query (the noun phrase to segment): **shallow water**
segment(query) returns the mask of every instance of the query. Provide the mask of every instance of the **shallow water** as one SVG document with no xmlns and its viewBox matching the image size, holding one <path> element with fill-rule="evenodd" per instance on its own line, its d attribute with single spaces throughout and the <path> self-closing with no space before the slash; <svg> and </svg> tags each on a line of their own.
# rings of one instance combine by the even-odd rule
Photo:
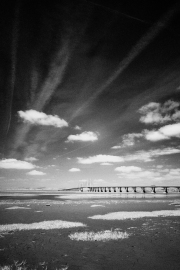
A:
<svg viewBox="0 0 180 270">
<path fill-rule="evenodd" d="M 13 263 L 13 260 L 20 261 L 26 260 L 28 266 L 40 269 L 62 269 L 65 264 L 68 270 L 84 269 L 103 270 L 115 269 L 120 270 L 135 269 L 152 270 L 150 269 L 167 270 L 180 269 L 180 260 L 179 256 L 180 248 L 180 216 L 168 215 L 168 213 L 175 213 L 180 207 L 180 193 L 167 193 L 169 194 L 160 193 L 156 194 L 128 193 L 117 194 L 68 192 L 56 192 L 52 191 L 40 192 L 35 191 L 21 192 L 4 192 L 0 194 L 0 225 L 10 224 L 6 233 L 1 233 L 0 244 L 0 265 L 9 265 Z M 105 220 L 107 219 L 96 219 L 88 218 L 99 215 L 103 217 L 111 213 L 119 213 L 125 215 L 125 219 Z M 62 224 L 66 223 L 73 224 L 72 222 L 78 222 L 84 224 L 84 227 L 63 228 Z M 131 212 L 139 216 L 134 219 L 128 218 Z M 152 215 L 155 211 L 158 213 L 165 213 L 165 216 Z M 121 239 L 121 233 L 129 236 Z M 84 235 L 88 240 L 90 236 L 92 241 L 84 240 Z M 21 230 L 18 232 L 18 223 Z M 45 229 L 46 224 L 50 227 Z M 39 226 L 39 229 L 33 226 Z M 152 213 L 148 217 L 148 213 Z"/>
</svg>

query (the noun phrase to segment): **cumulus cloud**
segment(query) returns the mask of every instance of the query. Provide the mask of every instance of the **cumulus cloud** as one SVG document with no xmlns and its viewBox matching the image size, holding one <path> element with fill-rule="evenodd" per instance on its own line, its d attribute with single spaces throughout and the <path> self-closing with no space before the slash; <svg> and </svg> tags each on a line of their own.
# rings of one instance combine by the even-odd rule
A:
<svg viewBox="0 0 180 270">
<path fill-rule="evenodd" d="M 180 105 L 180 103 L 170 100 L 169 100 L 162 104 L 154 102 L 150 102 L 150 103 L 145 105 L 139 109 L 139 113 L 142 114 L 141 119 L 140 117 L 140 122 L 147 124 L 161 124 L 166 123 L 170 121 L 179 121 L 180 119 L 180 112 L 178 109 Z"/>
<path fill-rule="evenodd" d="M 123 166 L 115 168 L 115 171 L 124 173 L 139 172 L 143 170 L 139 167 L 133 166 Z"/>
<path fill-rule="evenodd" d="M 38 176 L 42 175 L 46 175 L 47 174 L 40 171 L 35 170 L 31 171 L 25 174 L 30 175 L 36 176 L 37 174 Z"/>
<path fill-rule="evenodd" d="M 60 118 L 56 115 L 48 115 L 42 112 L 39 112 L 35 110 L 29 110 L 25 111 L 18 111 L 18 115 L 22 118 L 24 122 L 36 125 L 39 125 L 52 126 L 60 128 L 63 127 L 67 127 L 68 125 L 68 124 L 65 120 Z"/>
<path fill-rule="evenodd" d="M 180 138 L 180 123 L 176 123 L 174 124 L 170 124 L 162 127 L 157 130 L 151 130 L 153 131 L 146 130 L 144 131 L 144 135 L 147 140 L 152 141 L 167 140 L 172 138 L 170 137 L 173 137 Z"/>
<path fill-rule="evenodd" d="M 123 158 L 119 156 L 107 155 L 97 155 L 95 156 L 91 156 L 87 158 L 82 158 L 78 157 L 77 160 L 78 158 L 78 163 L 85 164 L 102 163 L 106 162 L 109 163 L 123 162 L 124 160 Z"/>
<path fill-rule="evenodd" d="M 118 149 L 122 148 L 122 145 L 116 145 L 112 147 L 110 148 L 112 149 Z"/>
<path fill-rule="evenodd" d="M 142 171 L 135 171 L 119 172 L 118 174 L 118 178 L 125 182 L 128 185 L 133 185 L 133 183 L 137 183 L 141 182 L 145 185 L 151 185 L 155 183 L 161 179 L 162 181 L 163 177 L 160 172 L 144 170 L 140 170 Z"/>
<path fill-rule="evenodd" d="M 105 180 L 101 179 L 94 179 L 93 182 L 99 182 L 97 183 L 102 182 L 107 182 Z"/>
<path fill-rule="evenodd" d="M 104 162 L 99 165 L 102 165 L 106 166 L 113 165 L 112 163 Z"/>
<path fill-rule="evenodd" d="M 78 168 L 72 168 L 68 170 L 71 172 L 79 172 L 81 170 Z"/>
<path fill-rule="evenodd" d="M 165 135 L 158 131 L 153 130 L 149 131 L 150 130 L 144 130 L 144 136 L 146 140 L 153 141 L 153 142 L 163 140 L 167 140 L 170 138 L 166 136 Z"/>
<path fill-rule="evenodd" d="M 170 169 L 169 172 L 170 175 L 175 175 L 179 176 L 180 174 L 180 169 L 179 168 L 177 169 Z"/>
<path fill-rule="evenodd" d="M 25 158 L 25 161 L 30 161 L 31 162 L 39 160 L 38 159 L 34 157 L 29 157 Z"/>
<path fill-rule="evenodd" d="M 136 140 L 137 139 L 143 137 L 143 134 L 139 133 L 129 133 L 131 134 L 126 134 L 122 136 L 122 143 L 118 145 L 112 147 L 111 149 L 119 149 L 123 147 L 133 146 L 135 144 Z"/>
<path fill-rule="evenodd" d="M 87 131 L 83 132 L 81 134 L 73 135 L 69 135 L 67 139 L 67 141 L 71 142 L 76 141 L 94 141 L 98 140 L 98 137 L 96 133 L 90 131 Z"/>
<path fill-rule="evenodd" d="M 80 128 L 77 124 L 74 128 L 76 130 L 81 130 L 81 126 Z"/>
<path fill-rule="evenodd" d="M 167 147 L 165 148 L 160 148 L 153 150 L 146 151 L 144 150 L 135 152 L 135 153 L 127 155 L 123 157 L 125 161 L 142 161 L 146 162 L 153 161 L 155 157 L 157 157 L 165 155 L 169 155 L 176 154 L 180 153 L 180 149 L 179 148 Z"/>
<path fill-rule="evenodd" d="M 26 170 L 35 168 L 36 166 L 26 161 L 24 161 L 13 159 L 2 159 L 4 160 L 0 160 L 0 168 L 7 169 L 15 169 Z"/>
</svg>

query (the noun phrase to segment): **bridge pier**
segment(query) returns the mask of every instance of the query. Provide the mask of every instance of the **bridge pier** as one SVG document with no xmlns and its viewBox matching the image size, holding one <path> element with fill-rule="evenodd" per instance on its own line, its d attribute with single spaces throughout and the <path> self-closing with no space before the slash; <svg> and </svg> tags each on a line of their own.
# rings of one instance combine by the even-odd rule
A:
<svg viewBox="0 0 180 270">
<path fill-rule="evenodd" d="M 64 189 L 67 190 L 75 190 L 81 192 L 118 192 L 128 192 L 126 193 L 133 191 L 135 194 L 139 188 L 140 189 L 141 189 L 143 193 L 147 193 L 151 188 L 151 192 L 155 194 L 157 189 L 159 190 L 159 189 L 167 194 L 167 193 L 171 193 L 171 189 L 172 187 L 172 192 L 179 192 L 180 194 L 180 186 L 115 186 L 97 187 L 91 186 L 87 187 L 85 186 L 81 186 L 81 187 L 69 189 Z"/>
<path fill-rule="evenodd" d="M 141 188 L 144 194 L 145 193 L 146 193 L 145 187 L 141 187 Z"/>
</svg>

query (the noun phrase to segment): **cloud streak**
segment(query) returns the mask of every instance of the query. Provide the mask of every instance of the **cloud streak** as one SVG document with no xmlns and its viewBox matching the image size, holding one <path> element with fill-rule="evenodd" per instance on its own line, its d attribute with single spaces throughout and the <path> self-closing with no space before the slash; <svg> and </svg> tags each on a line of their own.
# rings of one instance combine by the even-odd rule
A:
<svg viewBox="0 0 180 270">
<path fill-rule="evenodd" d="M 71 52 L 70 47 L 70 38 L 68 37 L 62 41 L 62 45 L 58 52 L 56 53 L 55 57 L 53 57 L 49 71 L 49 73 L 42 86 L 38 94 L 34 95 L 34 99 L 30 105 L 31 109 L 38 111 L 42 111 L 44 107 L 50 99 L 52 96 L 57 87 L 61 83 L 65 73 L 67 67 L 69 62 Z M 27 124 L 25 125 L 21 125 L 18 129 L 15 136 L 14 149 L 11 154 L 14 154 L 18 148 L 20 146 L 24 143 L 26 136 L 30 130 L 31 129 L 31 125 Z"/>
<path fill-rule="evenodd" d="M 12 35 L 11 54 L 11 79 L 10 90 L 8 106 L 9 107 L 8 110 L 8 122 L 7 126 L 6 135 L 8 134 L 11 122 L 12 106 L 13 101 L 14 91 L 16 76 L 17 55 L 17 51 L 19 35 L 19 21 L 20 5 L 20 1 L 17 1 L 17 5 L 15 10 L 13 27 L 12 31 Z"/>
<path fill-rule="evenodd" d="M 101 94 L 103 93 L 105 89 L 115 81 L 118 77 L 131 63 L 150 43 L 150 42 L 154 40 L 157 35 L 164 29 L 173 16 L 179 9 L 179 3 L 178 5 L 177 3 L 163 15 L 147 32 L 146 34 L 142 36 L 139 40 L 133 47 L 128 54 L 120 63 L 117 69 L 97 91 L 81 106 L 74 114 L 73 118 L 77 117 L 79 115 Z"/>
</svg>

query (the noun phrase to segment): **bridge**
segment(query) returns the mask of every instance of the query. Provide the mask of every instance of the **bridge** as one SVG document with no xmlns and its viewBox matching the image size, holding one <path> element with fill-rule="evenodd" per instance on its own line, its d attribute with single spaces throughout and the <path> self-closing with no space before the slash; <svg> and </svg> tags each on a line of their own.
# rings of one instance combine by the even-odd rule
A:
<svg viewBox="0 0 180 270">
<path fill-rule="evenodd" d="M 156 193 L 159 189 L 164 191 L 167 194 L 170 190 L 171 188 L 171 192 L 176 192 L 180 192 L 180 186 L 115 186 L 97 187 L 90 186 L 88 187 L 82 187 L 84 186 L 77 188 L 65 189 L 63 190 L 69 191 L 92 192 L 117 192 L 122 193 L 120 192 L 125 192 L 127 193 L 132 191 L 135 193 L 139 191 L 146 193 L 150 190 L 152 193 Z M 173 188 L 173 191 L 172 190 Z"/>
</svg>

